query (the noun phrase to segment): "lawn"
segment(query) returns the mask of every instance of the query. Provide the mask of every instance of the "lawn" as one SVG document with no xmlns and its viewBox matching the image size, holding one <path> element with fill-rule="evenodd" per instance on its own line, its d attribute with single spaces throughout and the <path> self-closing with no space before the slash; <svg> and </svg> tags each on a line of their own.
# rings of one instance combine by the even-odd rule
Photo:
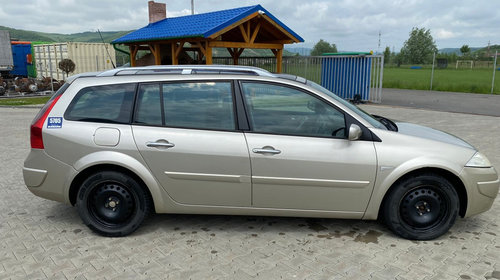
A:
<svg viewBox="0 0 500 280">
<path fill-rule="evenodd" d="M 445 69 L 435 69 L 432 90 L 443 91 L 481 93 L 489 94 L 491 91 L 492 69 L 460 69 L 449 68 Z M 383 75 L 383 87 L 388 88 L 430 90 L 431 66 L 426 65 L 421 69 L 412 69 L 408 66 L 394 67 L 385 67 Z M 307 66 L 294 64 L 284 65 L 283 72 L 304 77 L 313 81 L 320 82 L 321 72 L 321 65 L 318 63 L 314 64 L 312 63 Z M 500 94 L 500 71 L 496 72 L 494 94 Z M 272 71 L 271 67 L 265 67 L 268 65 L 259 65 L 259 67 L 268 68 Z"/>
<path fill-rule="evenodd" d="M 491 93 L 492 69 L 435 69 L 432 90 L 459 92 L 484 93 Z M 383 87 L 388 88 L 414 89 L 429 90 L 430 86 L 431 69 L 427 68 L 417 69 L 410 69 L 406 67 L 397 68 L 389 67 L 384 68 Z M 500 94 L 500 77 L 496 77 L 495 84 L 494 93 Z M 500 76 L 500 71 L 497 71 L 497 76 Z"/>
<path fill-rule="evenodd" d="M 0 105 L 5 106 L 15 106 L 30 105 L 45 104 L 50 98 L 50 96 L 46 96 L 42 97 L 35 97 L 15 98 L 4 98 L 0 99 Z"/>
</svg>

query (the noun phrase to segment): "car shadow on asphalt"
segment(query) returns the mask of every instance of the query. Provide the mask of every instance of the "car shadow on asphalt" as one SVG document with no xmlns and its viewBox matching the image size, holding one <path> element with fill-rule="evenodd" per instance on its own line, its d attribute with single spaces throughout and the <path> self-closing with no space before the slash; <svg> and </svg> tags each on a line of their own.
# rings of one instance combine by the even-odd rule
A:
<svg viewBox="0 0 500 280">
<path fill-rule="evenodd" d="M 153 214 L 129 237 L 136 238 L 163 237 L 173 240 L 191 240 L 195 237 L 205 239 L 223 238 L 227 240 L 234 239 L 245 239 L 266 240 L 278 238 L 291 238 L 298 240 L 324 239 L 326 240 L 337 239 L 348 241 L 378 244 L 380 240 L 390 241 L 395 239 L 404 240 L 389 231 L 381 221 L 371 221 L 340 219 L 263 216 L 202 215 L 196 214 Z M 60 229 L 62 233 L 69 232 L 93 236 L 98 236 L 83 224 L 78 214 L 77 208 L 61 204 L 55 204 L 45 212 L 46 216 L 40 218 Z M 479 216 L 475 216 L 464 219 L 458 218 L 455 224 L 449 232 L 436 240 L 459 240 L 478 239 L 479 232 L 484 231 L 484 225 L 486 221 Z"/>
</svg>

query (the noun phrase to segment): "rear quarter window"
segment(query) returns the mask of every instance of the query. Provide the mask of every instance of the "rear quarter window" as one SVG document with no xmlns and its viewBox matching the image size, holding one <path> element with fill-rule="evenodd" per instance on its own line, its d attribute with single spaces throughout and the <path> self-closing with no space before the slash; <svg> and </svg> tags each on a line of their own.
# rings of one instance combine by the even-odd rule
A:
<svg viewBox="0 0 500 280">
<path fill-rule="evenodd" d="M 87 87 L 82 89 L 78 92 L 66 111 L 64 116 L 66 120 L 95 122 L 120 123 L 124 124 L 130 122 L 133 109 L 133 104 L 136 88 L 136 84 L 118 84 L 114 85 L 108 85 Z"/>
</svg>

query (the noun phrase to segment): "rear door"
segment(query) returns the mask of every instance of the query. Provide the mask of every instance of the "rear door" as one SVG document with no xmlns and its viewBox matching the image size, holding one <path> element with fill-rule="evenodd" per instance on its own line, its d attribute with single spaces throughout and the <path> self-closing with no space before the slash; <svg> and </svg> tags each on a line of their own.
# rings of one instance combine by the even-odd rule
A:
<svg viewBox="0 0 500 280">
<path fill-rule="evenodd" d="M 282 85 L 258 82 L 242 82 L 241 87 L 246 104 L 251 130 L 245 133 L 248 144 L 252 169 L 253 203 L 255 207 L 337 211 L 361 214 L 365 210 L 372 191 L 376 174 L 376 155 L 373 141 L 349 141 L 346 136 L 346 131 L 351 118 L 339 109 L 309 93 L 301 89 Z"/>
<path fill-rule="evenodd" d="M 168 194 L 178 203 L 194 205 L 231 206 L 251 206 L 250 162 L 244 134 L 236 130 L 236 121 L 233 97 L 233 83 L 229 81 L 221 81 L 211 82 L 201 81 L 199 82 L 180 82 L 141 84 L 138 91 L 133 128 L 133 132 L 137 147 L 151 170 Z"/>
</svg>

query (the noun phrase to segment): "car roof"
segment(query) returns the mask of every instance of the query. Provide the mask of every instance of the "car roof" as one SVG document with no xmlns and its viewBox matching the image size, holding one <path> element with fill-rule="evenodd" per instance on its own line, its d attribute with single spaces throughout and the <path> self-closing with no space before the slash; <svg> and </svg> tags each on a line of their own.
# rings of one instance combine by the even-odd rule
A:
<svg viewBox="0 0 500 280">
<path fill-rule="evenodd" d="M 260 68 L 249 66 L 216 65 L 158 65 L 156 66 L 132 67 L 117 68 L 100 72 L 91 72 L 74 75 L 67 78 L 66 82 L 70 83 L 74 81 L 75 79 L 83 77 L 106 77 L 119 76 L 142 75 L 151 75 L 158 74 L 162 75 L 169 74 L 185 75 L 198 74 L 210 74 L 233 75 L 245 75 L 271 77 L 276 77 L 278 76 L 266 70 Z"/>
</svg>

